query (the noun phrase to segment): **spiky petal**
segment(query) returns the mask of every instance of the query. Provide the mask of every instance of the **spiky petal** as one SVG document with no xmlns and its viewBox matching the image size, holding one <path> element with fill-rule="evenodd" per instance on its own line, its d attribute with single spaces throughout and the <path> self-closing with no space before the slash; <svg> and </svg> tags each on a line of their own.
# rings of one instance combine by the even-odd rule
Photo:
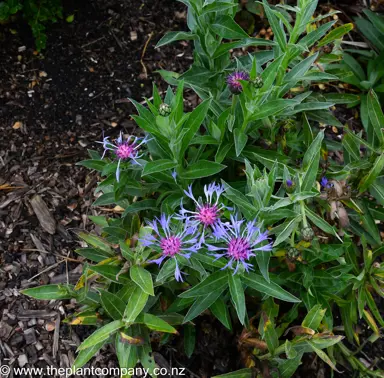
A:
<svg viewBox="0 0 384 378">
<path fill-rule="evenodd" d="M 175 279 L 178 281 L 182 281 L 182 273 L 178 265 L 177 256 L 182 256 L 189 259 L 192 253 L 196 253 L 200 247 L 197 227 L 192 224 L 186 219 L 185 221 L 181 221 L 173 216 L 167 216 L 163 213 L 160 218 L 155 218 L 153 222 L 148 222 L 148 224 L 153 230 L 156 236 L 149 234 L 140 240 L 143 245 L 152 248 L 160 253 L 160 258 L 148 261 L 160 265 L 165 259 L 170 258 L 174 259 L 175 263 Z"/>
<path fill-rule="evenodd" d="M 234 94 L 240 94 L 243 90 L 240 80 L 247 81 L 251 78 L 250 77 L 248 73 L 244 71 L 236 71 L 232 73 L 227 77 L 227 84 L 228 86 L 230 91 Z"/>
<path fill-rule="evenodd" d="M 228 262 L 223 269 L 227 268 L 234 269 L 234 275 L 242 264 L 246 271 L 253 270 L 251 262 L 249 263 L 250 258 L 256 255 L 257 251 L 264 252 L 271 251 L 272 247 L 271 243 L 267 244 L 263 243 L 268 240 L 267 232 L 261 233 L 260 228 L 256 225 L 256 221 L 245 222 L 245 220 L 239 220 L 235 217 L 231 216 L 231 221 L 226 223 L 220 222 L 213 226 L 213 231 L 212 240 L 206 243 L 208 251 L 212 252 L 216 259 L 226 258 Z"/>
<path fill-rule="evenodd" d="M 186 210 L 183 206 L 181 202 L 180 219 L 187 219 L 196 226 L 202 225 L 203 229 L 201 243 L 204 242 L 206 228 L 211 227 L 220 220 L 221 211 L 226 207 L 220 202 L 220 196 L 225 190 L 223 186 L 215 183 L 213 183 L 204 186 L 205 201 L 201 197 L 197 200 L 194 195 L 192 189 L 192 184 L 184 192 L 188 197 L 192 199 L 196 206 L 194 211 Z"/>
<path fill-rule="evenodd" d="M 140 152 L 139 152 L 142 145 L 148 142 L 148 137 L 141 138 L 132 136 L 128 136 L 125 140 L 121 131 L 119 136 L 113 144 L 110 140 L 109 142 L 109 137 L 103 137 L 103 141 L 97 142 L 103 144 L 104 151 L 102 157 L 103 159 L 107 151 L 112 151 L 115 155 L 118 162 L 116 173 L 116 178 L 118 182 L 120 178 L 120 166 L 121 162 L 131 161 L 131 163 L 136 164 L 140 163 L 136 160 L 141 157 Z"/>
</svg>

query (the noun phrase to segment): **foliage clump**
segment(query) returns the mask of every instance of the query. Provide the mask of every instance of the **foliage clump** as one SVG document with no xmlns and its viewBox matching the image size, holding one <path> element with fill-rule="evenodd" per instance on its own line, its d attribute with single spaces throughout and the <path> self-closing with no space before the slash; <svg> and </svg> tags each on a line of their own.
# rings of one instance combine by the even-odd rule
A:
<svg viewBox="0 0 384 378">
<path fill-rule="evenodd" d="M 52 285 L 28 289 L 24 293 L 39 299 L 76 299 L 82 307 L 67 323 L 97 325 L 98 329 L 81 344 L 74 368 L 82 366 L 107 343 L 114 343 L 120 366 L 129 369 L 139 362 L 154 376 L 151 330 L 161 333 L 161 344 L 172 342 L 182 327 L 186 355 L 192 355 L 195 343 L 195 333 L 189 330 L 198 325 L 198 316 L 207 311 L 229 330 L 244 330 L 236 336 L 245 367 L 237 376 L 250 377 L 267 365 L 272 376 L 289 378 L 294 374 L 306 353 L 315 355 L 333 370 L 355 370 L 365 376 L 382 376 L 382 371 L 364 366 L 356 356 L 363 342 L 358 332 L 360 321 L 370 328 L 369 342 L 378 340 L 384 323 L 376 299 L 384 296 L 384 270 L 382 241 L 378 224 L 383 221 L 384 115 L 374 86 L 366 87 L 366 94 L 318 91 L 327 85 L 347 80 L 353 61 L 345 58 L 341 38 L 353 28 L 352 24 L 336 26 L 336 20 L 326 21 L 334 13 L 315 17 L 316 1 L 298 0 L 297 6 L 271 6 L 264 0 L 263 7 L 274 35 L 273 41 L 250 37 L 234 20 L 238 3 L 230 0 L 182 0 L 188 7 L 189 32 L 169 32 L 158 42 L 158 47 L 177 40 L 192 40 L 194 44 L 194 62 L 189 70 L 181 74 L 167 71 L 159 72 L 170 85 L 163 98 L 154 84 L 152 98 L 144 105 L 132 99 L 138 114 L 133 116 L 145 137 L 121 136 L 114 141 L 107 137 L 102 141 L 104 152 L 89 150 L 90 158 L 78 164 L 100 172 L 95 206 L 117 205 L 124 210 L 119 217 L 91 216 L 91 220 L 102 228 L 101 236 L 84 233 L 78 234 L 89 246 L 76 251 L 91 262 L 84 264 L 83 274 L 76 285 Z M 341 123 L 333 113 L 337 105 L 357 106 L 361 102 L 362 127 L 359 131 Z M 185 112 L 183 94 L 186 87 L 196 93 L 202 101 L 190 112 Z M 231 51 L 250 47 L 249 53 L 233 59 Z M 340 137 L 334 138 L 334 129 L 340 130 Z M 367 63 L 371 74 L 376 65 Z"/>
</svg>

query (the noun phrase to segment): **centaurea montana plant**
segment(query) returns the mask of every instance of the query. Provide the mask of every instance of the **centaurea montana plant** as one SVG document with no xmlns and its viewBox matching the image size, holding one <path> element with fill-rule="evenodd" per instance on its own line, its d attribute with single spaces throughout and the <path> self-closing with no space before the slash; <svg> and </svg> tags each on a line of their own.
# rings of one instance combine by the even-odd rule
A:
<svg viewBox="0 0 384 378">
<path fill-rule="evenodd" d="M 255 220 L 247 222 L 243 219 L 238 219 L 237 216 L 231 215 L 230 222 L 216 222 L 213 226 L 212 240 L 206 242 L 209 252 L 216 252 L 212 254 L 216 259 L 225 258 L 229 261 L 222 269 L 229 268 L 234 270 L 234 275 L 242 265 L 246 271 L 253 270 L 253 265 L 248 261 L 259 252 L 270 252 L 272 249 L 272 243 L 265 244 L 264 242 L 268 240 L 268 231 L 261 232 Z"/>
<path fill-rule="evenodd" d="M 175 272 L 174 274 L 176 281 L 182 281 L 182 274 L 178 264 L 177 257 L 181 256 L 189 260 L 191 253 L 196 253 L 200 247 L 198 240 L 198 230 L 195 224 L 191 223 L 188 217 L 183 221 L 175 219 L 175 217 L 162 214 L 160 218 L 156 218 L 152 221 L 148 221 L 148 225 L 153 229 L 157 237 L 151 234 L 147 234 L 141 241 L 144 247 L 150 247 L 161 254 L 161 256 L 153 260 L 149 260 L 150 263 L 155 263 L 160 266 L 165 259 L 170 258 L 175 260 Z"/>
<path fill-rule="evenodd" d="M 233 357 L 247 365 L 252 362 L 252 369 L 243 369 L 239 374 L 248 378 L 270 369 L 272 375 L 290 378 L 299 367 L 305 352 L 334 369 L 338 360 L 350 374 L 357 367 L 364 376 L 383 376 L 380 372 L 362 365 L 359 356 L 365 342 L 356 330 L 363 323 L 373 331 L 370 340 L 380 340 L 380 330 L 384 325 L 376 299 L 384 294 L 382 237 L 379 226 L 383 219 L 384 119 L 378 97 L 371 89 L 361 102 L 357 94 L 322 91 L 319 84 L 340 79 L 327 71 L 334 62 L 338 66 L 342 57 L 341 36 L 351 29 L 351 24 L 335 25 L 337 20 L 322 21 L 333 15 L 314 15 L 317 0 L 298 0 L 296 7 L 262 1 L 275 40 L 266 40 L 248 35 L 234 20 L 239 0 L 182 0 L 188 7 L 188 24 L 192 32 L 170 32 L 156 47 L 186 37 L 196 45 L 193 66 L 181 76 L 162 69 L 161 73 L 176 90 L 168 88 L 163 96 L 154 84 L 152 97 L 142 102 L 131 99 L 139 114 L 132 116 L 138 126 L 154 140 L 145 146 L 145 154 L 138 152 L 148 139 L 119 138 L 115 143 L 104 137 L 104 154 L 90 150 L 90 159 L 78 164 L 100 172 L 95 206 L 114 206 L 107 216 L 90 217 L 101 229 L 100 236 L 82 232 L 78 234 L 88 245 L 76 252 L 89 261 L 84 267 L 83 275 L 76 286 L 59 284 L 27 289 L 24 293 L 38 299 L 76 299 L 85 314 L 77 314 L 71 324 L 94 324 L 100 328 L 82 343 L 74 365 L 80 369 L 105 343 L 113 343 L 120 365 L 132 369 L 138 361 L 155 377 L 150 334 L 167 333 L 162 340 L 183 337 L 187 356 L 192 355 L 201 314 L 216 317 L 227 329 L 239 330 L 239 322 L 244 328 L 238 338 L 240 355 Z M 364 128 L 343 126 L 333 115 L 334 105 L 362 103 Z M 184 112 L 184 87 L 195 91 L 199 99 L 197 107 L 190 112 Z M 193 191 L 203 186 L 207 179 L 225 184 L 225 191 L 217 184 L 207 185 L 201 200 Z M 341 141 L 332 139 L 326 129 L 332 126 L 342 129 Z M 250 47 L 256 46 L 243 55 L 244 50 L 233 59 L 232 49 Z M 117 159 L 103 159 L 108 150 Z M 324 51 L 331 43 L 334 47 L 331 55 Z M 273 236 L 273 253 L 268 234 Z M 117 184 L 121 169 L 126 170 Z M 341 222 L 347 216 L 351 225 Z M 143 219 L 151 219 L 147 227 Z M 175 328 L 183 329 L 180 336 Z M 348 345 L 341 340 L 348 337 Z"/>
<path fill-rule="evenodd" d="M 97 142 L 103 144 L 104 151 L 102 157 L 103 159 L 107 151 L 111 151 L 115 154 L 118 164 L 116 170 L 116 179 L 119 183 L 120 177 L 120 166 L 121 162 L 125 162 L 129 161 L 133 164 L 140 164 L 137 159 L 141 158 L 143 154 L 140 155 L 140 149 L 142 145 L 147 143 L 149 139 L 147 136 L 143 137 L 138 137 L 130 135 L 127 137 L 125 139 L 121 131 L 120 134 L 115 143 L 113 143 L 108 139 L 111 137 L 104 137 L 102 142 Z"/>
</svg>

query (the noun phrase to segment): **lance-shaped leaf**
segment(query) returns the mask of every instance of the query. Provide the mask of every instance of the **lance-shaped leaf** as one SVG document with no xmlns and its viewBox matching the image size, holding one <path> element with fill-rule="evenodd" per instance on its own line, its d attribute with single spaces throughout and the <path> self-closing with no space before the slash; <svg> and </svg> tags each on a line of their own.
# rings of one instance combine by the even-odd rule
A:
<svg viewBox="0 0 384 378">
<path fill-rule="evenodd" d="M 117 320 L 110 323 L 109 323 L 95 331 L 95 332 L 82 342 L 78 348 L 78 350 L 82 350 L 90 348 L 96 345 L 101 343 L 106 340 L 118 330 L 125 326 L 125 322 L 121 320 Z"/>
<path fill-rule="evenodd" d="M 228 285 L 227 276 L 227 271 L 220 270 L 210 275 L 203 281 L 198 284 L 189 290 L 179 295 L 179 297 L 184 298 L 192 298 L 198 296 L 204 296 L 216 290 L 220 290 Z"/>
<path fill-rule="evenodd" d="M 301 186 L 301 191 L 310 191 L 312 188 L 316 179 L 317 173 L 319 168 L 320 154 L 321 145 L 324 137 L 324 132 L 319 132 L 318 134 L 311 144 L 304 156 L 302 169 L 304 173 Z"/>
<path fill-rule="evenodd" d="M 141 323 L 146 325 L 149 329 L 161 332 L 177 334 L 177 330 L 165 321 L 162 319 L 156 316 L 151 314 L 145 313 L 146 314 L 141 314 L 135 319 L 135 323 Z"/>
<path fill-rule="evenodd" d="M 244 284 L 255 290 L 267 295 L 289 302 L 297 303 L 295 302 L 301 302 L 300 300 L 275 283 L 271 281 L 269 282 L 265 280 L 263 276 L 253 273 L 244 274 L 241 278 Z"/>
<path fill-rule="evenodd" d="M 154 291 L 152 277 L 151 273 L 149 272 L 145 269 L 139 266 L 135 265 L 130 268 L 130 276 L 132 280 L 133 281 L 146 293 L 149 295 L 153 296 L 154 295 Z"/>
</svg>

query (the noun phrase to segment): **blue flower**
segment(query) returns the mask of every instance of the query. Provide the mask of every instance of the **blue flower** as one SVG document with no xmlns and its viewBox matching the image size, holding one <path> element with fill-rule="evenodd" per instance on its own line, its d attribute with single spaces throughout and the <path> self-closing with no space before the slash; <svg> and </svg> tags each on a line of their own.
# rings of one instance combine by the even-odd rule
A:
<svg viewBox="0 0 384 378">
<path fill-rule="evenodd" d="M 124 141 L 123 137 L 122 132 L 120 132 L 115 144 L 109 141 L 109 137 L 103 137 L 103 142 L 97 142 L 103 144 L 104 152 L 101 159 L 103 159 L 107 151 L 112 151 L 115 155 L 118 160 L 118 163 L 116 173 L 116 178 L 119 183 L 120 175 L 120 165 L 121 161 L 130 161 L 134 164 L 138 164 L 140 163 L 136 160 L 143 155 L 139 155 L 139 150 L 142 145 L 148 142 L 147 136 L 143 138 L 136 137 L 132 136 L 128 136 Z"/>
<path fill-rule="evenodd" d="M 155 218 L 155 220 L 147 223 L 154 230 L 156 237 L 151 234 L 146 235 L 141 241 L 144 246 L 153 248 L 153 249 L 161 254 L 161 256 L 154 260 L 148 261 L 159 265 L 167 258 L 173 258 L 176 264 L 175 273 L 175 279 L 178 281 L 182 281 L 182 273 L 179 268 L 177 258 L 177 256 L 182 256 L 189 259 L 192 253 L 196 253 L 200 247 L 198 240 L 198 232 L 197 227 L 190 223 L 187 218 L 184 222 L 179 220 L 176 224 L 172 222 L 176 218 L 172 216 L 167 216 L 163 213 L 160 218 Z"/>
<path fill-rule="evenodd" d="M 324 188 L 330 188 L 334 185 L 333 184 L 329 182 L 329 181 L 326 177 L 322 177 L 321 181 L 320 182 L 321 186 Z"/>
<path fill-rule="evenodd" d="M 263 242 L 268 240 L 268 232 L 261 233 L 260 229 L 256 224 L 255 220 L 248 222 L 244 220 L 239 220 L 235 217 L 231 215 L 230 222 L 225 223 L 220 222 L 213 225 L 213 237 L 215 244 L 220 243 L 222 246 L 207 244 L 208 251 L 213 252 L 218 252 L 213 254 L 217 259 L 224 257 L 228 259 L 228 262 L 223 269 L 227 268 L 234 269 L 234 275 L 238 270 L 240 265 L 242 265 L 246 271 L 253 270 L 252 265 L 248 261 L 251 257 L 255 256 L 257 251 L 266 252 L 272 250 L 272 244 L 262 244 Z"/>
<path fill-rule="evenodd" d="M 205 202 L 200 197 L 197 201 L 192 191 L 192 184 L 184 192 L 188 197 L 192 199 L 196 206 L 194 211 L 187 210 L 183 207 L 183 203 L 181 201 L 180 219 L 187 219 L 196 226 L 203 225 L 203 231 L 201 237 L 201 243 L 204 243 L 205 233 L 205 229 L 210 226 L 211 226 L 220 221 L 220 215 L 225 206 L 219 202 L 221 194 L 225 191 L 224 187 L 215 183 L 213 183 L 204 186 Z"/>
<path fill-rule="evenodd" d="M 286 183 L 287 187 L 292 187 L 293 183 L 292 180 L 288 179 L 287 178 Z"/>
</svg>

